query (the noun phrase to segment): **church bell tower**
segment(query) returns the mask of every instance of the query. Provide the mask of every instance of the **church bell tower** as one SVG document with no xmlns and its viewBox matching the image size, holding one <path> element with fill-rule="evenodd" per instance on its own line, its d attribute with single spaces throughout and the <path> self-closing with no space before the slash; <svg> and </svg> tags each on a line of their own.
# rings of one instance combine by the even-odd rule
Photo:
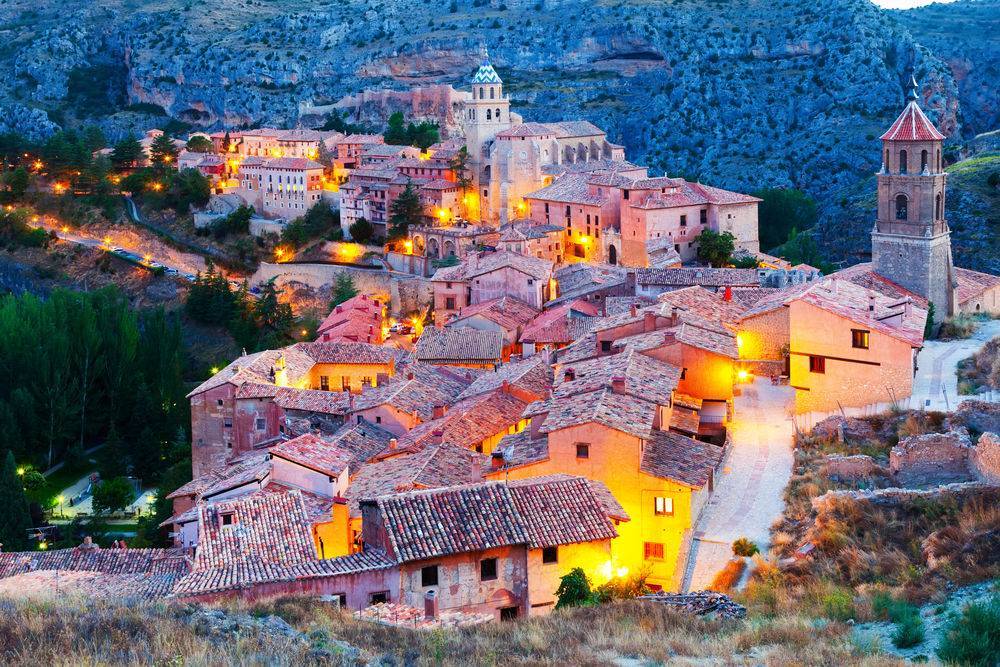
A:
<svg viewBox="0 0 1000 667">
<path fill-rule="evenodd" d="M 917 82 L 911 77 L 910 100 L 899 117 L 882 136 L 882 166 L 877 175 L 878 187 L 878 212 L 876 225 L 872 233 L 872 265 L 878 274 L 926 298 L 934 304 L 936 317 L 940 321 L 956 313 L 957 307 L 949 228 L 944 215 L 947 173 L 943 170 L 942 145 L 944 137 L 929 120 L 918 105 Z"/>
</svg>

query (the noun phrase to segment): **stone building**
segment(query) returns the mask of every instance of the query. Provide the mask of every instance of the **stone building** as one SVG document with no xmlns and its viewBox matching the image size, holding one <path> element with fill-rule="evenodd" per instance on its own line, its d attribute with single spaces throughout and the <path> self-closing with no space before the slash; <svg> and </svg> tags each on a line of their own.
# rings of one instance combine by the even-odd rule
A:
<svg viewBox="0 0 1000 667">
<path fill-rule="evenodd" d="M 285 157 L 269 159 L 256 157 L 247 157 L 239 165 L 237 194 L 255 209 L 257 213 L 268 218 L 294 219 L 303 215 L 322 199 L 324 166 L 310 159 L 299 157 Z"/>
<path fill-rule="evenodd" d="M 878 218 L 872 236 L 872 263 L 875 271 L 933 303 L 938 318 L 950 317 L 958 311 L 955 274 L 952 258 L 949 226 L 945 218 L 946 173 L 942 162 L 942 143 L 944 136 L 934 127 L 917 103 L 917 83 L 912 79 L 911 100 L 890 128 L 881 137 L 883 145 L 883 163 L 878 175 Z"/>
</svg>

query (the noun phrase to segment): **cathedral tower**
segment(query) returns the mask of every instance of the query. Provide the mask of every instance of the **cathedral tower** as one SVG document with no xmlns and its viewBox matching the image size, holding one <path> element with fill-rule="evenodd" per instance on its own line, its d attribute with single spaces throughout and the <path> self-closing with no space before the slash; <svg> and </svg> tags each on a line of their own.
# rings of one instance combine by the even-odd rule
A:
<svg viewBox="0 0 1000 667">
<path fill-rule="evenodd" d="M 876 225 L 872 233 L 872 265 L 878 274 L 926 298 L 934 304 L 938 322 L 954 314 L 957 307 L 949 228 L 944 216 L 946 181 L 941 152 L 944 137 L 927 118 L 917 103 L 917 83 L 911 78 L 910 100 L 901 114 L 883 136 L 882 167 L 878 174 L 878 212 Z"/>
</svg>

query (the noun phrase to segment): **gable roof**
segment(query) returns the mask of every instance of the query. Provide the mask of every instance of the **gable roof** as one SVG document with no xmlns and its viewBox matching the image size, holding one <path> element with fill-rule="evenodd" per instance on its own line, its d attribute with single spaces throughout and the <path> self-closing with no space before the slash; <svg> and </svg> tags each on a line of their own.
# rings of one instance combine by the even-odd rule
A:
<svg viewBox="0 0 1000 667">
<path fill-rule="evenodd" d="M 551 276 L 553 269 L 553 263 L 543 259 L 503 250 L 494 252 L 474 253 L 468 256 L 459 264 L 455 266 L 438 269 L 430 279 L 435 282 L 448 281 L 462 281 L 506 268 L 511 268 L 539 280 L 546 280 Z"/>
<path fill-rule="evenodd" d="M 522 342 L 568 344 L 590 330 L 597 320 L 598 310 L 596 306 L 584 300 L 575 300 L 559 304 L 540 313 L 524 326 L 520 340 Z"/>
<path fill-rule="evenodd" d="M 640 467 L 640 471 L 653 476 L 679 482 L 692 487 L 699 488 L 707 484 L 712 472 L 720 465 L 725 453 L 725 448 L 710 443 L 706 443 L 671 431 L 656 430 L 646 442 Z"/>
<path fill-rule="evenodd" d="M 270 455 L 328 475 L 334 477 L 338 476 L 347 468 L 351 458 L 348 453 L 335 447 L 331 440 L 311 433 L 307 433 L 281 443 L 269 450 Z"/>
<path fill-rule="evenodd" d="M 957 298 L 959 304 L 963 304 L 981 295 L 988 290 L 1000 286 L 1000 276 L 975 271 L 963 268 L 955 267 L 955 276 L 957 284 Z"/>
<path fill-rule="evenodd" d="M 759 286 L 760 280 L 756 269 L 719 268 L 701 267 L 692 267 L 688 268 L 665 268 L 659 269 L 641 268 L 636 270 L 636 284 L 641 285 L 684 286 L 708 286 L 712 287 L 735 286 Z"/>
<path fill-rule="evenodd" d="M 503 346 L 503 331 L 487 331 L 468 328 L 446 328 L 440 329 L 433 327 L 425 330 L 415 346 L 414 353 L 418 360 L 427 362 L 444 361 L 499 362 Z"/>
<path fill-rule="evenodd" d="M 495 391 L 507 383 L 541 398 L 549 387 L 551 378 L 551 370 L 540 355 L 536 355 L 520 360 L 514 360 L 499 367 L 498 369 L 481 374 L 464 390 L 456 398 L 460 400 Z"/>
<path fill-rule="evenodd" d="M 565 475 L 555 475 L 511 481 L 508 485 L 515 510 L 525 523 L 531 549 L 616 538 L 618 533 L 609 519 L 609 514 L 614 513 L 619 519 L 624 512 L 608 491 L 601 499 L 593 487 L 601 482 L 591 482 L 582 477 Z M 617 508 L 604 506 L 609 499 L 614 502 Z"/>
<path fill-rule="evenodd" d="M 443 417 L 422 423 L 399 438 L 399 449 L 415 450 L 425 446 L 429 442 L 435 441 L 439 434 L 444 442 L 470 449 L 491 437 L 509 430 L 519 422 L 528 402 L 500 388 L 492 392 L 478 395 L 460 401 L 447 409 Z"/>
<path fill-rule="evenodd" d="M 367 343 L 347 341 L 329 342 L 320 342 L 316 341 L 297 343 L 290 348 L 303 352 L 318 363 L 355 364 L 388 364 L 394 361 L 399 352 L 392 348 Z"/>
<path fill-rule="evenodd" d="M 463 307 L 447 325 L 451 325 L 471 317 L 478 316 L 493 322 L 505 330 L 516 331 L 523 327 L 540 312 L 529 304 L 507 295 L 499 298 Z"/>
</svg>

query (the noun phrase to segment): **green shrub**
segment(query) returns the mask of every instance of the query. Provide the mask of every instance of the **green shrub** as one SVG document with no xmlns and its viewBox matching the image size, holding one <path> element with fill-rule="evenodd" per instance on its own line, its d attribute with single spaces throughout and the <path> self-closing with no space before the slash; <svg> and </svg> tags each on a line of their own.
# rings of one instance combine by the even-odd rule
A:
<svg viewBox="0 0 1000 667">
<path fill-rule="evenodd" d="M 960 617 L 953 618 L 945 627 L 937 652 L 940 659 L 945 663 L 989 667 L 1000 664 L 1000 596 L 995 595 L 987 601 L 967 605 Z"/>
<path fill-rule="evenodd" d="M 834 590 L 822 596 L 821 603 L 824 615 L 831 619 L 836 620 L 845 621 L 854 618 L 855 614 L 854 600 L 850 592 L 846 590 Z"/>
<path fill-rule="evenodd" d="M 923 621 L 919 613 L 912 613 L 896 623 L 897 627 L 893 633 L 892 638 L 893 644 L 899 649 L 911 648 L 920 644 L 925 640 L 925 629 Z"/>
<path fill-rule="evenodd" d="M 558 600 L 555 609 L 568 607 L 589 605 L 593 603 L 593 595 L 590 581 L 583 569 L 578 567 L 561 577 L 561 582 L 556 592 Z"/>
<path fill-rule="evenodd" d="M 757 544 L 745 537 L 740 537 L 732 543 L 732 551 L 735 556 L 750 557 L 760 552 Z"/>
</svg>

